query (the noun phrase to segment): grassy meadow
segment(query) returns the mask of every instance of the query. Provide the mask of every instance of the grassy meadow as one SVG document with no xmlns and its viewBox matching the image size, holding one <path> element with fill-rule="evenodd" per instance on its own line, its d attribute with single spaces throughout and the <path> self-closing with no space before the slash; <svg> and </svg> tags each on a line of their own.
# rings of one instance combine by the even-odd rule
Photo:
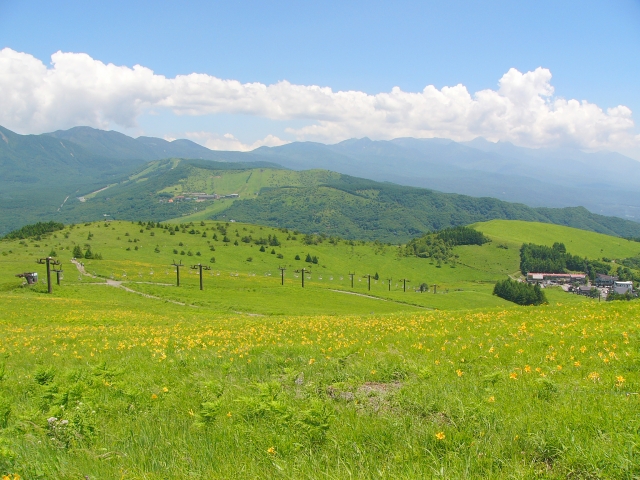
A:
<svg viewBox="0 0 640 480">
<path fill-rule="evenodd" d="M 438 268 L 426 259 L 398 256 L 398 246 L 342 241 L 305 245 L 301 234 L 252 225 L 228 224 L 226 245 L 215 221 L 190 226 L 171 235 L 168 230 L 124 222 L 78 225 L 38 240 L 0 241 L 0 474 L 30 478 L 92 479 L 239 478 L 640 478 L 640 391 L 638 335 L 640 312 L 636 302 L 601 302 L 547 288 L 548 306 L 520 307 L 490 295 L 494 282 L 518 271 L 519 224 L 490 225 L 492 242 L 479 247 L 457 247 L 458 262 Z M 43 283 L 25 288 L 14 273 L 45 270 L 34 261 L 54 249 L 64 268 L 63 284 L 49 296 Z M 588 247 L 614 258 L 636 255 L 640 245 L 606 237 Z M 70 261 L 74 245 L 87 245 L 104 260 L 84 260 L 87 275 L 82 275 Z M 281 245 L 260 247 L 240 241 L 250 234 L 254 239 L 276 234 Z M 213 268 L 204 274 L 204 291 L 199 290 L 197 274 L 188 266 L 200 262 Z M 588 254 L 569 247 L 574 232 L 567 228 L 556 233 L 573 254 Z M 182 261 L 181 286 L 176 288 L 173 261 Z M 528 241 L 543 243 L 545 231 L 534 228 Z M 368 290 L 365 275 L 378 272 L 380 280 Z M 302 266 L 311 270 L 304 289 L 300 287 Z M 431 287 L 429 294 L 414 291 L 423 281 Z M 286 266 L 285 285 L 281 287 L 279 266 Z M 306 254 L 318 257 L 318 264 L 305 263 Z M 400 278 L 411 280 L 404 293 Z M 348 273 L 356 271 L 352 290 Z"/>
</svg>

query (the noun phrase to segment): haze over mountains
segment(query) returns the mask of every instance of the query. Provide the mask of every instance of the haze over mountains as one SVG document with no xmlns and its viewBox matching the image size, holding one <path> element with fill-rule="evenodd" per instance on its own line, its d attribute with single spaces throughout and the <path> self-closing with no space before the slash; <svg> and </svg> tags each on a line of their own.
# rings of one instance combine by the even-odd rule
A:
<svg viewBox="0 0 640 480">
<path fill-rule="evenodd" d="M 296 142 L 278 147 L 262 147 L 250 152 L 214 151 L 188 140 L 169 141 L 151 137 L 132 138 L 117 132 L 81 127 L 39 135 L 20 135 L 0 127 L 0 198 L 5 210 L 24 211 L 36 201 L 41 212 L 49 211 L 52 205 L 60 205 L 62 201 L 121 180 L 147 162 L 169 158 L 184 158 L 234 162 L 266 162 L 294 170 L 325 169 L 357 177 L 474 196 L 485 196 L 511 202 L 520 202 L 533 207 L 556 207 L 583 206 L 592 212 L 638 221 L 640 217 L 640 162 L 616 153 L 586 153 L 573 149 L 526 149 L 507 143 L 492 143 L 480 138 L 464 144 L 444 139 L 401 138 L 388 141 L 373 141 L 367 138 L 347 140 L 333 145 L 309 142 Z"/>
<path fill-rule="evenodd" d="M 529 149 L 502 142 L 494 143 L 478 138 L 470 142 L 460 143 L 444 139 L 426 139 L 400 138 L 389 141 L 373 141 L 366 138 L 349 140 L 333 145 L 308 142 L 296 142 L 278 147 L 262 147 L 248 153 L 212 151 L 189 140 L 168 141 L 151 137 L 132 138 L 114 131 L 107 132 L 86 127 L 77 127 L 69 130 L 54 132 L 48 135 L 80 145 L 94 155 L 122 160 L 146 161 L 172 157 L 232 161 L 254 161 L 267 160 L 296 170 L 320 168 L 370 179 L 475 196 L 487 196 L 534 206 L 558 207 L 583 206 L 595 213 L 639 221 L 640 212 L 640 162 L 616 153 L 606 152 L 586 153 L 576 149 Z"/>
</svg>

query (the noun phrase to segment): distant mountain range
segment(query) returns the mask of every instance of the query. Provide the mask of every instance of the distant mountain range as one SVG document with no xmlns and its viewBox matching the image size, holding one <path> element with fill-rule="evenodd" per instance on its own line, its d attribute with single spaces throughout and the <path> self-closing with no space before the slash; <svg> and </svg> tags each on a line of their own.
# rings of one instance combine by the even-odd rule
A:
<svg viewBox="0 0 640 480">
<path fill-rule="evenodd" d="M 106 167 L 116 170 L 125 162 L 134 165 L 147 161 L 173 157 L 228 161 L 271 161 L 287 168 L 300 170 L 318 168 L 370 179 L 475 196 L 487 196 L 528 205 L 552 207 L 583 206 L 592 212 L 640 221 L 640 162 L 616 153 L 607 152 L 587 153 L 574 149 L 529 149 L 502 142 L 492 143 L 480 138 L 464 143 L 443 139 L 425 139 L 401 138 L 389 141 L 373 141 L 366 138 L 349 140 L 333 145 L 308 142 L 296 142 L 278 147 L 262 147 L 248 153 L 213 151 L 188 140 L 169 141 L 151 137 L 132 138 L 114 131 L 102 131 L 87 127 L 78 127 L 29 138 L 55 137 L 61 141 L 61 147 L 69 150 L 69 141 L 77 150 L 80 146 L 86 155 L 111 160 L 100 164 L 103 172 Z"/>
<path fill-rule="evenodd" d="M 106 131 L 85 127 L 75 127 L 68 130 L 61 130 L 43 135 L 74 143 L 82 147 L 93 154 L 102 157 L 116 159 L 142 162 L 170 158 L 184 158 L 216 160 L 217 153 L 189 140 L 181 139 L 170 142 L 163 139 L 152 137 L 139 137 L 135 139 L 115 131 Z"/>
<path fill-rule="evenodd" d="M 252 159 L 265 158 L 286 167 L 295 169 L 324 168 L 351 175 L 395 183 L 475 196 L 488 196 L 507 201 L 520 202 L 535 207 L 554 207 L 583 206 L 592 212 L 640 221 L 640 162 L 616 153 L 585 153 L 578 150 L 548 149 L 530 149 L 517 147 L 509 143 L 493 143 L 480 139 L 465 143 L 458 143 L 451 140 L 402 138 L 389 141 L 374 141 L 365 139 L 349 140 L 333 145 L 313 143 L 294 143 L 278 147 L 262 147 L 250 153 Z"/>
<path fill-rule="evenodd" d="M 182 223 L 211 219 L 226 221 L 232 220 L 292 229 L 307 233 L 321 233 L 351 239 L 376 240 L 392 243 L 401 243 L 429 231 L 493 219 L 515 219 L 560 224 L 613 235 L 640 237 L 640 223 L 594 214 L 581 207 L 558 208 L 535 208 L 486 197 L 478 198 L 363 179 L 325 170 L 294 171 L 263 162 L 248 163 L 169 159 L 147 162 L 126 179 L 95 192 L 70 200 L 53 218 L 64 223 L 98 220 L 105 214 L 120 220 L 148 220 L 163 221 L 176 218 Z M 216 193 L 224 196 L 234 193 L 239 197 L 199 202 L 194 199 L 199 194 L 186 192 Z"/>
<path fill-rule="evenodd" d="M 325 169 L 357 177 L 466 195 L 490 197 L 535 207 L 556 207 L 583 206 L 593 213 L 640 221 L 640 162 L 616 153 L 585 153 L 578 150 L 544 149 L 537 150 L 518 147 L 508 143 L 492 143 L 482 139 L 461 143 L 443 139 L 425 139 L 403 138 L 387 141 L 373 141 L 367 138 L 349 140 L 333 145 L 310 142 L 296 142 L 278 147 L 262 147 L 247 153 L 213 151 L 188 140 L 169 141 L 150 137 L 132 138 L 117 132 L 81 127 L 39 135 L 20 135 L 0 127 L 0 222 L 10 222 L 12 228 L 28 221 L 47 218 L 61 207 L 63 201 L 110 184 L 121 182 L 147 162 L 169 158 L 184 158 L 232 162 L 275 164 L 294 170 Z M 0 231 L 7 231 L 8 225 L 0 225 Z"/>
</svg>

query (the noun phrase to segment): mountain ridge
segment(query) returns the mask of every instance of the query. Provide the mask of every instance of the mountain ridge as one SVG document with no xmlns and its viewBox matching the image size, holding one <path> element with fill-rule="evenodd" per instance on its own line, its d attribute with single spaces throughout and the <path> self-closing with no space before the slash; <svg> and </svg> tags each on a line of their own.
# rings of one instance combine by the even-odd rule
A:
<svg viewBox="0 0 640 480">
<path fill-rule="evenodd" d="M 145 158 L 154 158 L 153 162 L 166 158 L 183 158 L 200 154 L 201 162 L 225 162 L 232 164 L 258 162 L 269 167 L 287 168 L 299 171 L 314 168 L 329 170 L 364 181 L 387 182 L 439 192 L 477 197 L 490 197 L 500 201 L 511 198 L 510 203 L 527 204 L 546 220 L 625 236 L 639 228 L 640 223 L 632 226 L 595 216 L 594 209 L 579 209 L 593 195 L 605 196 L 613 208 L 622 200 L 630 208 L 640 208 L 640 193 L 624 189 L 624 182 L 614 185 L 607 183 L 616 178 L 599 175 L 588 185 L 580 184 L 595 173 L 583 173 L 574 179 L 560 178 L 551 183 L 539 172 L 528 176 L 527 168 L 538 167 L 543 163 L 561 163 L 557 156 L 546 160 L 544 155 L 553 153 L 523 149 L 507 143 L 497 144 L 477 139 L 466 144 L 444 139 L 399 138 L 392 140 L 351 139 L 331 145 L 314 142 L 295 142 L 277 147 L 261 147 L 250 152 L 213 151 L 188 140 L 169 141 L 152 137 L 132 138 L 118 132 L 82 127 L 40 135 L 20 135 L 0 127 L 0 200 L 4 206 L 1 220 L 15 227 L 16 223 L 47 219 L 74 204 L 74 198 L 110 185 L 127 184 L 129 175 L 148 167 Z M 602 167 L 606 153 L 591 154 L 568 152 L 577 158 L 571 165 L 556 167 L 565 172 L 575 168 Z M 630 169 L 625 176 L 627 182 L 634 182 L 636 173 L 640 176 L 640 163 L 615 153 L 614 158 Z M 516 161 L 491 150 L 524 152 Z M 570 205 L 561 212 L 550 208 L 554 203 Z M 518 198 L 543 199 L 553 196 L 553 201 L 517 201 Z M 157 192 L 147 191 L 152 198 Z M 468 145 L 480 146 L 483 150 Z"/>
</svg>

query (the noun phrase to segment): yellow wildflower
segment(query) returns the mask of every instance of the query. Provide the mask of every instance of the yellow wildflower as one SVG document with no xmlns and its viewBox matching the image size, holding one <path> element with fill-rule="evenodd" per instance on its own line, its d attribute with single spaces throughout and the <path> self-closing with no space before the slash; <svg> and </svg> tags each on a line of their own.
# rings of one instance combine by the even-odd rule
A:
<svg viewBox="0 0 640 480">
<path fill-rule="evenodd" d="M 440 441 L 445 439 L 446 437 L 444 433 L 445 432 L 439 432 L 435 434 L 436 439 Z"/>
</svg>

